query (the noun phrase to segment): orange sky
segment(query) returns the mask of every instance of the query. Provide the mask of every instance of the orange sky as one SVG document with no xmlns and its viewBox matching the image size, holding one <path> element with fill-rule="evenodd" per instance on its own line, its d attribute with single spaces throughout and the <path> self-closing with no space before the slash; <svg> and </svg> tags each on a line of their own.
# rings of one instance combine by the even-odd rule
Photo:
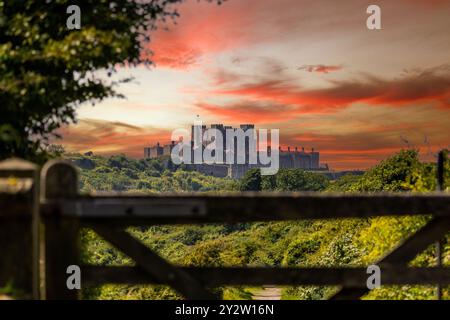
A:
<svg viewBox="0 0 450 320">
<path fill-rule="evenodd" d="M 78 112 L 79 122 L 62 130 L 64 147 L 71 151 L 92 151 L 103 154 L 125 153 L 134 157 L 143 157 L 143 147 L 157 142 L 168 143 L 172 129 L 189 127 L 198 114 L 204 123 L 224 123 L 229 124 L 254 123 L 260 128 L 280 128 L 282 146 L 313 147 L 321 152 L 321 160 L 335 169 L 365 169 L 403 147 L 418 147 L 425 157 L 441 148 L 450 147 L 449 129 L 450 123 L 450 0 L 398 0 L 394 1 L 330 0 L 227 0 L 222 6 L 189 0 L 179 7 L 180 16 L 176 25 L 170 24 L 152 34 L 151 48 L 156 66 L 152 68 L 121 69 L 116 77 L 134 76 L 135 80 L 118 88 L 128 99 L 109 99 L 93 107 L 87 104 L 80 107 Z M 382 30 L 369 31 L 366 26 L 368 4 L 378 4 L 382 10 Z"/>
</svg>

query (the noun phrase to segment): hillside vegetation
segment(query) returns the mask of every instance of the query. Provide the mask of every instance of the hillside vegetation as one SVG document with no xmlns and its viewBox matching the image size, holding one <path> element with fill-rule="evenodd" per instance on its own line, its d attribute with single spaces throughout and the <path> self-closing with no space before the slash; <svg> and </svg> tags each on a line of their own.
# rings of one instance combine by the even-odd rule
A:
<svg viewBox="0 0 450 320">
<path fill-rule="evenodd" d="M 112 156 L 107 158 L 93 155 L 88 156 L 76 154 L 69 154 L 67 158 L 80 168 L 80 188 L 82 192 L 97 192 L 108 191 L 149 193 L 164 192 L 191 192 L 198 191 L 202 192 L 213 191 L 229 191 L 238 190 L 239 184 L 236 180 L 220 178 L 203 175 L 195 171 L 186 171 L 183 166 L 177 166 L 172 163 L 168 157 L 163 157 L 159 159 L 143 160 L 137 160 L 129 158 L 123 155 Z"/>
<path fill-rule="evenodd" d="M 409 217 L 329 220 L 224 225 L 186 226 L 155 226 L 148 228 L 132 228 L 131 232 L 159 254 L 175 264 L 198 266 L 323 266 L 366 265 L 374 262 L 395 246 L 400 241 L 425 224 L 429 217 Z M 429 192 L 436 189 L 435 175 L 436 171 L 435 165 L 419 161 L 418 152 L 413 150 L 403 150 L 378 164 L 361 176 L 346 176 L 334 181 L 328 180 L 325 176 L 300 170 L 282 170 L 275 176 L 261 177 L 258 170 L 252 170 L 240 181 L 205 176 L 196 172 L 189 172 L 180 167 L 173 166 L 168 159 L 156 160 L 135 160 L 120 156 L 106 157 L 77 155 L 68 155 L 69 159 L 80 167 L 82 192 L 102 191 L 148 192 L 185 191 L 212 192 L 245 190 L 302 191 L 377 192 L 381 191 L 400 192 Z M 107 285 L 97 288 L 87 288 L 83 292 L 85 298 L 96 299 L 168 299 L 181 298 L 175 291 L 163 286 L 130 286 Z M 132 264 L 131 260 L 110 246 L 90 230 L 83 230 L 84 262 L 102 265 Z M 434 299 L 436 290 L 432 287 L 414 286 L 384 287 L 372 291 L 365 299 Z M 282 294 L 284 299 L 323 299 L 335 292 L 335 287 L 283 287 Z M 216 288 L 226 299 L 250 299 L 253 288 L 243 287 L 233 288 Z M 434 249 L 432 245 L 412 262 L 416 266 L 432 266 L 435 262 Z M 450 245 L 447 237 L 444 248 L 444 264 L 450 263 Z M 450 171 L 450 166 L 447 161 L 446 170 L 447 191 Z M 443 298 L 450 299 L 449 291 L 446 287 Z"/>
</svg>

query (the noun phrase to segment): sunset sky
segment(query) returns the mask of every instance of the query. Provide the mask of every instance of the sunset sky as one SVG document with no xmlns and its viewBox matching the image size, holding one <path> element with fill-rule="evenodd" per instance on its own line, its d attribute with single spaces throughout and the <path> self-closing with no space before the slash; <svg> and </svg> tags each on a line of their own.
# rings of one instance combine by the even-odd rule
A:
<svg viewBox="0 0 450 320">
<path fill-rule="evenodd" d="M 329 164 L 334 169 L 364 169 L 404 147 L 418 147 L 425 158 L 430 158 L 430 153 L 450 145 L 450 0 L 371 0 L 228 0 L 220 6 L 203 1 L 189 0 L 180 6 L 177 24 L 170 23 L 152 33 L 150 47 L 154 52 L 155 67 L 120 68 L 117 78 L 133 76 L 136 80 L 118 87 L 127 99 L 108 99 L 94 106 L 87 104 L 78 109 L 79 122 L 61 130 L 63 137 L 62 144 L 70 151 L 84 152 L 90 150 L 101 155 L 123 153 L 135 157 L 143 157 L 143 148 L 157 142 L 168 143 L 173 129 L 188 127 L 199 116 L 205 124 L 220 123 L 235 125 L 254 122 L 258 128 L 279 128 L 282 146 L 313 147 L 321 153 L 321 162 Z M 366 29 L 367 7 L 375 3 L 382 8 L 382 31 Z"/>
</svg>

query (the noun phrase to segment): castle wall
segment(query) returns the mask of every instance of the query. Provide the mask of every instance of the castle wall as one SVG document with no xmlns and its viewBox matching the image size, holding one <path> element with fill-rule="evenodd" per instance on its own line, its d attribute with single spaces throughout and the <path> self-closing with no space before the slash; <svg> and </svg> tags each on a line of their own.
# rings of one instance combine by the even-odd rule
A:
<svg viewBox="0 0 450 320">
<path fill-rule="evenodd" d="M 197 171 L 203 174 L 217 177 L 221 177 L 223 178 L 228 176 L 229 174 L 229 169 L 228 165 L 210 164 L 212 165 L 204 164 L 188 164 L 190 165 L 186 165 L 187 170 Z"/>
<path fill-rule="evenodd" d="M 227 176 L 238 179 L 242 177 L 250 168 L 261 167 L 259 164 L 249 164 L 249 155 L 250 143 L 246 137 L 245 146 L 246 163 L 229 165 L 225 164 L 190 164 L 186 166 L 189 170 L 195 170 L 205 174 L 220 177 L 225 177 Z M 311 152 L 305 152 L 304 147 L 300 152 L 297 147 L 293 152 L 289 147 L 286 151 L 280 149 L 279 168 L 295 169 L 316 170 L 320 169 L 320 157 L 319 152 L 315 152 L 313 148 Z M 144 158 L 157 158 L 163 155 L 170 155 L 175 143 L 161 147 L 158 142 L 157 146 L 144 148 Z M 229 152 L 234 153 L 236 164 L 236 150 L 226 150 L 227 145 L 226 134 L 227 129 L 237 129 L 221 124 L 214 124 L 210 127 L 216 129 L 222 132 L 223 136 L 224 158 L 226 162 L 226 154 Z M 207 127 L 203 125 L 197 131 L 193 125 L 191 128 L 192 139 L 196 133 L 200 139 L 199 135 L 203 135 Z M 249 129 L 254 129 L 254 124 L 244 124 L 239 127 L 245 131 Z M 203 141 L 203 145 L 199 146 L 203 150 L 208 141 Z M 192 159 L 194 159 L 194 149 L 192 144 L 191 153 Z M 235 142 L 234 147 L 238 148 Z"/>
<path fill-rule="evenodd" d="M 311 168 L 314 169 L 320 169 L 319 152 L 312 152 L 311 155 Z"/>
<path fill-rule="evenodd" d="M 156 147 L 151 147 L 150 150 L 150 158 L 154 159 L 155 158 L 159 157 L 159 156 L 163 155 L 163 148 L 159 146 L 154 146 Z"/>
<path fill-rule="evenodd" d="M 166 156 L 170 156 L 173 148 L 174 147 L 174 143 L 173 143 L 169 145 L 165 145 L 163 148 L 163 155 Z"/>
</svg>

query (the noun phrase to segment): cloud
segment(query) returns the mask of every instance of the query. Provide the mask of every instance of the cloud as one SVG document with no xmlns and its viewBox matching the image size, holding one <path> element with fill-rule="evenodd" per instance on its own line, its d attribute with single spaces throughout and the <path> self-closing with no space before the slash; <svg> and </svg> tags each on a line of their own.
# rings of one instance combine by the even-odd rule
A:
<svg viewBox="0 0 450 320">
<path fill-rule="evenodd" d="M 448 6 L 448 0 L 402 0 L 403 3 L 406 4 L 410 3 L 415 5 L 419 5 L 423 7 L 439 8 L 441 7 Z"/>
<path fill-rule="evenodd" d="M 159 45 L 157 48 L 156 54 L 153 56 L 152 61 L 156 66 L 161 67 L 180 70 L 185 70 L 198 64 L 199 60 L 202 56 L 202 52 L 198 49 L 192 48 L 182 43 L 168 43 L 164 45 Z"/>
<path fill-rule="evenodd" d="M 220 6 L 214 2 L 190 0 L 176 6 L 180 16 L 175 20 L 176 24 L 170 23 L 161 23 L 156 31 L 152 30 L 150 34 L 151 40 L 148 48 L 154 52 L 153 60 L 159 67 L 183 70 L 199 65 L 200 61 L 208 55 L 222 53 L 226 51 L 233 51 L 258 45 L 262 43 L 269 45 L 289 39 L 299 41 L 315 41 L 320 42 L 328 39 L 332 41 L 337 37 L 346 37 L 349 32 L 365 31 L 360 22 L 366 17 L 367 4 L 361 3 L 355 4 L 354 0 L 341 0 L 337 7 L 335 1 L 325 0 L 236 0 L 226 1 Z M 448 0 L 410 0 L 394 1 L 380 0 L 380 6 L 385 10 L 391 12 L 384 19 L 396 18 L 396 23 L 401 25 L 405 20 L 410 24 L 410 19 L 416 18 L 428 8 L 434 10 L 448 8 L 449 4 Z M 328 72 L 319 66 L 316 72 Z M 337 70 L 330 66 L 329 72 Z M 408 15 L 404 15 L 405 9 Z"/>
<path fill-rule="evenodd" d="M 159 67 L 181 70 L 185 70 L 197 65 L 205 55 L 217 53 L 240 46 L 249 41 L 247 34 L 243 31 L 251 18 L 251 14 L 249 11 L 248 16 L 239 14 L 235 11 L 237 7 L 243 6 L 235 3 L 225 3 L 219 6 L 213 3 L 207 3 L 207 1 L 187 1 L 178 6 L 178 11 L 180 15 L 176 20 L 176 24 L 160 24 L 158 30 L 150 32 L 151 40 L 148 48 L 153 52 L 152 61 Z"/>
<path fill-rule="evenodd" d="M 258 77 L 254 82 L 227 83 L 213 90 L 211 94 L 230 96 L 243 99 L 251 99 L 271 103 L 293 105 L 302 107 L 302 113 L 322 113 L 345 108 L 355 103 L 362 103 L 370 105 L 385 105 L 394 107 L 420 103 L 426 103 L 445 108 L 450 108 L 450 64 L 437 67 L 418 70 L 403 74 L 393 79 L 386 79 L 367 74 L 363 74 L 359 79 L 345 80 L 328 80 L 329 87 L 313 89 L 307 89 L 296 84 L 295 80 L 287 77 L 282 78 L 278 75 L 272 80 L 268 75 L 264 78 Z"/>
<path fill-rule="evenodd" d="M 152 30 L 150 34 L 151 41 L 148 47 L 153 53 L 152 59 L 159 67 L 185 70 L 196 65 L 207 55 L 220 53 L 258 44 L 278 41 L 284 35 L 290 34 L 294 27 L 304 20 L 299 18 L 299 14 L 305 15 L 305 8 L 310 8 L 314 0 L 287 0 L 265 1 L 257 0 L 235 1 L 226 1 L 219 6 L 213 2 L 190 0 L 181 4 L 176 8 L 180 15 L 174 23 L 161 23 L 156 31 Z"/>
<path fill-rule="evenodd" d="M 294 106 L 290 106 L 286 105 L 269 103 L 260 103 L 256 101 L 252 101 L 243 101 L 236 103 L 221 105 L 209 103 L 198 103 L 197 106 L 202 112 L 205 112 L 217 119 L 234 123 L 249 123 L 260 124 L 277 123 L 291 119 L 293 114 L 298 113 L 298 108 Z"/>
<path fill-rule="evenodd" d="M 357 132 L 341 134 L 330 134 L 326 132 L 319 133 L 295 132 L 283 135 L 282 144 L 284 149 L 290 146 L 291 150 L 295 147 L 304 147 L 308 152 L 312 147 L 320 152 L 321 162 L 330 164 L 332 168 L 336 170 L 353 169 L 366 169 L 376 164 L 381 160 L 399 151 L 410 147 L 419 149 L 426 160 L 433 160 L 428 153 L 431 151 L 435 153 L 442 148 L 442 144 L 434 138 L 431 144 L 426 143 L 422 134 L 406 127 L 402 130 L 403 124 L 400 124 L 397 132 L 394 130 L 377 130 L 370 129 L 366 130 L 362 129 Z M 405 134 L 408 138 L 409 143 L 406 143 L 402 134 L 398 132 L 405 132 Z"/>
<path fill-rule="evenodd" d="M 324 73 L 326 74 L 332 72 L 338 71 L 342 69 L 342 66 L 336 65 L 326 65 L 320 64 L 318 65 L 303 65 L 298 68 L 298 70 L 301 70 L 306 71 L 312 73 L 312 72 L 319 73 Z"/>
<path fill-rule="evenodd" d="M 77 124 L 69 127 L 62 128 L 59 133 L 61 134 L 64 147 L 69 151 L 83 152 L 92 151 L 99 154 L 109 155 L 113 154 L 124 153 L 133 157 L 143 157 L 143 147 L 154 144 L 158 141 L 165 144 L 170 138 L 170 131 L 163 129 L 138 127 L 124 123 L 89 119 L 81 119 Z"/>
</svg>

